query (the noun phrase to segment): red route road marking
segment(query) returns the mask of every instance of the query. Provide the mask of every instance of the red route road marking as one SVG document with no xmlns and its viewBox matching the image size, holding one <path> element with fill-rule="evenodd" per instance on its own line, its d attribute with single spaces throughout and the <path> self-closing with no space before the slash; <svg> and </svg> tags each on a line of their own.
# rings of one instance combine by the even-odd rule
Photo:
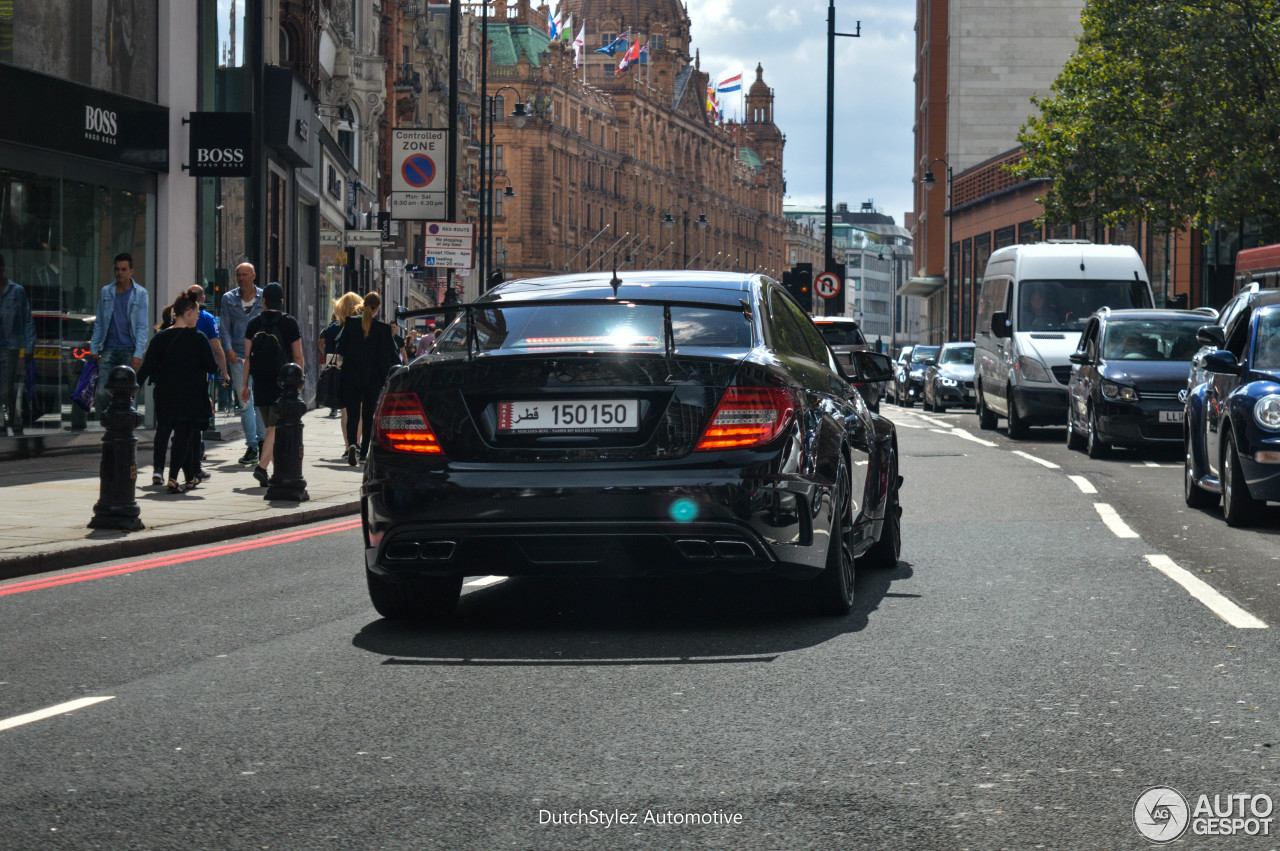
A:
<svg viewBox="0 0 1280 851">
<path fill-rule="evenodd" d="M 357 519 L 343 521 L 316 528 L 275 535 L 253 541 L 209 547 L 178 555 L 160 557 L 146 560 L 86 570 L 71 574 L 47 577 L 0 586 L 0 596 L 8 596 L 63 585 L 88 581 L 195 561 L 298 541 L 317 536 L 354 529 L 360 527 L 361 521 Z"/>
</svg>

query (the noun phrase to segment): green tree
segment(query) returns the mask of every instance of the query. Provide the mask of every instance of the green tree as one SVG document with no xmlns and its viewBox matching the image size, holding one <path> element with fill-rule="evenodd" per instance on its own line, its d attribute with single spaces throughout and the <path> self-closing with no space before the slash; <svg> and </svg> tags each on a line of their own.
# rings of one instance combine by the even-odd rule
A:
<svg viewBox="0 0 1280 851">
<path fill-rule="evenodd" d="M 1185 222 L 1204 227 L 1216 219 L 1234 221 L 1257 216 L 1274 218 L 1280 211 L 1280 0 L 1087 0 L 1082 15 L 1083 31 L 1075 51 L 1052 86 L 1052 96 L 1032 100 L 1041 112 L 1026 122 L 1019 135 L 1025 158 L 1011 169 L 1018 177 L 1048 177 L 1053 181 L 1043 200 L 1048 224 L 1061 224 L 1092 217 L 1114 224 L 1139 218 L 1176 227 Z"/>
</svg>

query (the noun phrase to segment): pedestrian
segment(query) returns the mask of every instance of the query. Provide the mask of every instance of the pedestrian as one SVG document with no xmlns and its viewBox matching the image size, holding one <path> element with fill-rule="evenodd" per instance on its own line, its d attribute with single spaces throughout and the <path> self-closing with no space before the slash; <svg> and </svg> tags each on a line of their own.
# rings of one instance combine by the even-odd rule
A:
<svg viewBox="0 0 1280 851">
<path fill-rule="evenodd" d="M 263 312 L 248 323 L 245 333 L 245 356 L 248 378 L 241 392 L 241 400 L 248 405 L 251 399 L 265 427 L 264 439 L 253 474 L 256 480 L 265 488 L 270 480 L 268 469 L 272 462 L 275 427 L 278 420 L 278 402 L 282 394 L 278 381 L 281 369 L 286 363 L 293 362 L 305 370 L 300 328 L 296 318 L 283 312 L 284 292 L 280 283 L 271 282 L 262 290 Z"/>
<path fill-rule="evenodd" d="M 246 378 L 244 367 L 246 329 L 250 321 L 263 312 L 263 290 L 255 285 L 256 271 L 251 263 L 245 262 L 236 267 L 235 274 L 238 286 L 222 296 L 219 314 L 219 332 L 232 385 L 233 398 L 240 399 L 246 387 L 249 391 L 248 401 L 242 406 L 241 421 L 246 447 L 244 455 L 237 460 L 241 464 L 258 463 L 265 436 L 265 426 L 254 404 L 252 388 Z"/>
<path fill-rule="evenodd" d="M 154 385 L 155 414 L 158 428 L 170 430 L 172 435 L 167 486 L 170 493 L 190 491 L 201 483 L 198 467 L 198 443 L 200 434 L 208 425 L 213 413 L 208 392 L 207 375 L 218 368 L 206 337 L 197 330 L 198 303 L 184 292 L 172 304 L 173 325 L 157 334 L 147 348 L 138 376 L 139 385 L 151 380 Z M 184 474 L 184 484 L 178 485 L 179 470 Z"/>
<path fill-rule="evenodd" d="M 157 421 L 153 444 L 153 467 L 152 486 L 161 486 L 165 484 L 164 468 L 172 432 L 171 425 L 167 422 L 163 424 Z M 161 322 L 154 327 L 157 333 L 174 326 L 172 305 L 167 305 L 162 308 Z"/>
<path fill-rule="evenodd" d="M 435 325 L 428 325 L 424 332 L 420 334 L 415 343 L 415 356 L 421 356 L 429 351 L 435 340 Z"/>
<path fill-rule="evenodd" d="M 364 308 L 361 316 L 348 318 L 339 341 L 338 354 L 342 356 L 342 390 L 346 411 L 347 463 L 353 467 L 366 457 L 372 432 L 372 420 L 379 393 L 391 368 L 398 364 L 398 353 L 391 326 L 376 318 L 382 301 L 378 293 L 370 293 L 364 297 Z"/>
<path fill-rule="evenodd" d="M 7 427 L 11 429 L 15 437 L 24 434 L 23 419 L 17 408 L 18 388 L 21 383 L 19 363 L 32 360 L 34 354 L 35 328 L 29 301 L 25 289 L 20 285 L 7 278 L 5 257 L 0 253 L 0 403 Z M 5 425 L 0 424 L 0 436 L 4 435 Z"/>
<path fill-rule="evenodd" d="M 207 338 L 218 367 L 217 373 L 210 376 L 211 388 L 229 381 L 226 366 L 225 354 L 219 336 L 218 322 L 211 312 L 205 310 L 206 293 L 204 287 L 198 284 L 194 284 L 187 288 L 186 294 L 197 302 L 199 310 L 196 328 Z M 203 467 L 205 456 L 205 443 L 202 436 L 198 452 L 199 468 L 198 477 L 203 481 L 211 476 Z M 214 399 L 214 395 L 211 391 L 210 396 L 212 406 Z"/>
<path fill-rule="evenodd" d="M 100 414 L 112 401 L 107 388 L 109 374 L 116 366 L 129 365 L 136 371 L 140 369 L 147 346 L 150 328 L 148 291 L 133 279 L 133 263 L 130 253 L 123 252 L 116 255 L 113 262 L 114 282 L 103 287 L 100 292 L 90 347 L 90 356 L 98 363 L 99 371 L 97 402 Z"/>
<path fill-rule="evenodd" d="M 335 300 L 333 313 L 334 321 L 322 334 L 320 345 L 326 364 L 332 364 L 340 368 L 342 359 L 338 353 L 338 342 L 347 319 L 355 315 L 361 310 L 363 303 L 359 295 L 353 292 L 347 292 Z M 342 434 L 346 434 L 347 413 L 344 405 L 340 406 Z"/>
</svg>

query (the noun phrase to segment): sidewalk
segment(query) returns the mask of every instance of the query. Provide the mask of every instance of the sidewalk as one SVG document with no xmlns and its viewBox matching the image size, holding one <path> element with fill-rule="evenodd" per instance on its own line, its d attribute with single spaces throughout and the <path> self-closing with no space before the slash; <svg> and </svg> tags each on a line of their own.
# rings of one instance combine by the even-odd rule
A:
<svg viewBox="0 0 1280 851">
<path fill-rule="evenodd" d="M 338 417 L 329 419 L 327 409 L 309 411 L 304 417 L 304 476 L 310 498 L 308 502 L 264 501 L 265 490 L 251 477 L 252 466 L 235 463 L 245 450 L 237 423 L 234 430 L 222 426 L 223 441 L 207 441 L 205 468 L 213 476 L 191 492 L 170 495 L 163 486 L 151 486 L 152 462 L 149 433 L 139 431 L 137 498 L 146 528 L 138 533 L 88 529 L 99 494 L 99 452 L 77 452 L 7 461 L 0 465 L 0 493 L 5 509 L 0 521 L 0 579 L 112 560 L 128 558 L 306 524 L 320 520 L 358 514 L 362 467 L 349 467 L 343 457 L 344 442 Z"/>
</svg>

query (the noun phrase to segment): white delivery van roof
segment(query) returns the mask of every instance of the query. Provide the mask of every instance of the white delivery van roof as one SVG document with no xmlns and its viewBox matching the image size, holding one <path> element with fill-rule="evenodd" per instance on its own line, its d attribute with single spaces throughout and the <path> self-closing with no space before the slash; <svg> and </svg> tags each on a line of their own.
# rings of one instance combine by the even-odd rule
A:
<svg viewBox="0 0 1280 851">
<path fill-rule="evenodd" d="M 1010 246 L 999 249 L 990 256 L 984 277 L 1004 275 L 1020 280 L 1133 280 L 1135 270 L 1142 281 L 1148 281 L 1148 276 L 1140 256 L 1133 247 L 1125 245 L 1103 245 L 1074 242 L 1045 242 Z"/>
</svg>

